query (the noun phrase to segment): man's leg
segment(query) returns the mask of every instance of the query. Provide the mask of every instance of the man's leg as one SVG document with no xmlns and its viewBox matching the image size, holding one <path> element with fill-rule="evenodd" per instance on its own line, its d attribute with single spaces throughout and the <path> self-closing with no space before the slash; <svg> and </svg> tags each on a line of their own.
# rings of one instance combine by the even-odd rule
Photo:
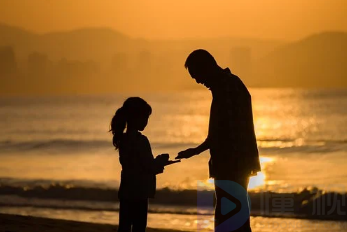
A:
<svg viewBox="0 0 347 232">
<path fill-rule="evenodd" d="M 242 175 L 244 176 L 238 176 L 236 180 L 235 178 L 235 182 L 237 182 L 239 184 L 247 191 L 249 182 L 249 178 L 250 177 Z M 248 219 L 242 227 L 238 230 L 237 231 L 251 232 L 252 230 L 251 231 L 250 220 L 250 216 Z M 250 212 L 250 210 L 249 205 L 249 201 L 247 207 Z"/>
<path fill-rule="evenodd" d="M 227 219 L 225 215 L 222 214 L 222 210 L 221 199 L 224 197 L 228 198 L 228 196 L 226 196 L 226 192 L 220 189 L 215 185 L 215 204 L 215 231 L 218 232 L 218 225 L 219 225 Z M 247 190 L 249 178 L 248 177 L 240 176 L 240 177 L 235 175 L 234 178 L 227 178 L 219 177 L 218 180 L 226 180 L 235 182 L 239 184 L 245 189 Z M 243 226 L 236 230 L 233 231 L 237 232 L 251 232 L 250 221 L 249 217 L 248 219 L 244 224 Z M 247 205 L 248 209 L 249 205 Z M 222 231 L 220 232 L 224 232 L 226 231 Z"/>
<path fill-rule="evenodd" d="M 221 199 L 224 197 L 229 197 L 224 195 L 226 195 L 224 191 L 223 191 L 215 185 L 215 210 L 214 221 L 215 231 L 217 231 L 217 228 L 222 222 L 226 220 L 225 216 L 222 213 L 222 208 Z M 221 231 L 224 232 L 226 231 Z"/>
</svg>

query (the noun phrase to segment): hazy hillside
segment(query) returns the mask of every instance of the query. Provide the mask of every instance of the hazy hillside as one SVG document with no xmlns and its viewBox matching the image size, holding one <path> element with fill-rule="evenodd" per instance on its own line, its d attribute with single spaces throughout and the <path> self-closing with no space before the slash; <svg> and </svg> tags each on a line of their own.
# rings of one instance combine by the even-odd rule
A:
<svg viewBox="0 0 347 232">
<path fill-rule="evenodd" d="M 39 94 L 72 93 L 84 93 L 124 91 L 132 90 L 153 91 L 177 90 L 189 88 L 200 88 L 190 79 L 183 65 L 188 54 L 193 50 L 199 48 L 204 48 L 212 52 L 222 66 L 230 66 L 230 63 L 235 63 L 232 68 L 237 71 L 248 67 L 254 60 L 267 54 L 282 43 L 277 41 L 266 41 L 254 39 L 229 38 L 211 39 L 196 39 L 161 41 L 149 41 L 139 38 L 130 38 L 114 30 L 106 28 L 88 28 L 71 31 L 50 33 L 39 35 L 17 28 L 0 24 L 0 55 L 3 62 L 0 66 L 4 69 L 0 72 L 3 85 L 0 89 L 2 93 L 24 94 L 35 93 Z M 246 57 L 239 66 L 233 61 Z"/>
<path fill-rule="evenodd" d="M 314 35 L 300 41 L 282 46 L 276 49 L 272 52 L 258 61 L 254 68 L 253 78 L 257 80 L 257 85 L 275 87 L 279 86 L 292 87 L 347 87 L 347 33 L 339 32 L 328 32 Z"/>
<path fill-rule="evenodd" d="M 329 32 L 311 36 L 302 40 L 290 43 L 286 43 L 278 41 L 269 41 L 247 38 L 223 38 L 149 41 L 137 38 L 130 38 L 114 30 L 106 28 L 88 28 L 64 32 L 57 32 L 39 35 L 17 28 L 0 24 L 0 79 L 2 84 L 0 88 L 0 94 L 44 94 L 77 93 L 96 93 L 128 91 L 160 91 L 202 88 L 190 79 L 183 65 L 188 54 L 193 50 L 199 48 L 205 48 L 213 54 L 222 67 L 228 67 L 243 80 L 249 87 L 334 87 L 347 86 L 346 75 L 347 33 L 337 32 Z"/>
<path fill-rule="evenodd" d="M 40 45 L 36 48 L 47 53 L 47 54 L 51 54 L 53 59 L 57 59 L 62 57 L 66 57 L 72 59 L 86 59 L 101 60 L 104 58 L 111 58 L 112 52 L 127 52 L 133 45 L 133 41 L 125 36 L 110 29 L 104 28 L 93 28 L 91 29 L 83 29 L 67 32 L 60 32 L 45 34 L 40 37 Z"/>
<path fill-rule="evenodd" d="M 0 46 L 11 46 L 15 48 L 18 56 L 22 56 L 29 53 L 36 45 L 38 41 L 39 36 L 35 34 L 17 27 L 13 27 L 2 24 L 0 24 Z"/>
<path fill-rule="evenodd" d="M 63 32 L 57 32 L 40 35 L 35 34 L 21 29 L 0 24 L 0 46 L 13 46 L 19 59 L 24 58 L 31 52 L 39 52 L 48 54 L 52 60 L 63 58 L 85 60 L 91 59 L 98 60 L 109 56 L 115 52 L 127 52 L 133 50 L 134 45 L 133 40 L 113 30 L 106 28 L 89 28 Z"/>
<path fill-rule="evenodd" d="M 13 45 L 20 56 L 25 55 L 29 52 L 40 52 L 47 53 L 54 59 L 65 57 L 69 59 L 92 59 L 96 60 L 110 56 L 118 52 L 134 53 L 144 50 L 148 50 L 154 53 L 162 53 L 169 56 L 172 52 L 190 51 L 194 49 L 202 47 L 212 50 L 222 60 L 226 59 L 226 63 L 232 49 L 236 47 L 248 47 L 252 52 L 253 58 L 258 58 L 266 54 L 284 42 L 277 41 L 253 39 L 251 38 L 222 38 L 200 39 L 173 40 L 169 41 L 162 40 L 154 41 L 149 41 L 139 38 L 130 38 L 114 30 L 107 28 L 87 28 L 70 31 L 56 32 L 46 34 L 38 35 L 19 28 L 0 24 L 0 46 Z"/>
</svg>

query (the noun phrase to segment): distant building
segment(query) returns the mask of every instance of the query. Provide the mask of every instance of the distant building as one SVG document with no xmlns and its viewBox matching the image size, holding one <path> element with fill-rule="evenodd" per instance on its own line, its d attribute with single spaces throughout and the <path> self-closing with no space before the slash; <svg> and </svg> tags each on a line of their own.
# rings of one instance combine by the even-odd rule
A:
<svg viewBox="0 0 347 232">
<path fill-rule="evenodd" d="M 123 53 L 116 53 L 112 58 L 111 64 L 111 68 L 116 75 L 119 76 L 119 75 L 122 76 L 126 74 L 128 70 L 129 66 L 128 58 L 127 54 Z"/>
<path fill-rule="evenodd" d="M 156 80 L 157 80 L 154 72 L 153 63 L 153 57 L 152 53 L 146 50 L 142 51 L 138 54 L 135 68 L 133 71 L 132 75 L 134 82 L 133 86 L 135 89 L 139 89 L 146 88 L 144 89 L 152 88 L 155 84 L 156 86 Z"/>
<path fill-rule="evenodd" d="M 4 76 L 9 75 L 15 74 L 17 70 L 17 65 L 14 51 L 12 47 L 10 46 L 3 46 L 5 47 L 0 47 L 0 75 Z"/>
<path fill-rule="evenodd" d="M 32 52 L 34 53 L 29 54 L 27 63 L 29 76 L 33 77 L 34 76 L 41 76 L 39 77 L 46 75 L 48 72 L 49 60 L 46 54 L 36 52 Z"/>
<path fill-rule="evenodd" d="M 136 64 L 138 71 L 142 72 L 146 74 L 150 74 L 152 69 L 152 54 L 148 51 L 142 51 L 138 54 L 137 65 Z"/>
</svg>

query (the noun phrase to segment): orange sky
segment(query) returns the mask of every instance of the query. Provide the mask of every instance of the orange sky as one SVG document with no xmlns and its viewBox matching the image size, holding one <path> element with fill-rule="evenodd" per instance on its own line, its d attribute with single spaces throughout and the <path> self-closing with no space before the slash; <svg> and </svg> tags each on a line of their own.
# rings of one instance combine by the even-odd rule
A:
<svg viewBox="0 0 347 232">
<path fill-rule="evenodd" d="M 102 26 L 111 27 L 133 37 L 158 38 L 213 37 L 242 36 L 264 38 L 285 39 L 289 40 L 301 38 L 310 34 L 328 30 L 342 30 L 347 31 L 347 0 L 0 0 L 0 22 L 23 27 L 36 32 L 43 32 L 73 29 L 83 27 L 97 27 Z"/>
</svg>

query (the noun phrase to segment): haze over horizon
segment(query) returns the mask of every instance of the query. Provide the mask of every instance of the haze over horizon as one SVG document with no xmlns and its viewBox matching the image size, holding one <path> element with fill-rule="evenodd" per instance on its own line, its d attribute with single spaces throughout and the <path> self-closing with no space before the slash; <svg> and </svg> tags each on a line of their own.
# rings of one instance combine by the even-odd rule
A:
<svg viewBox="0 0 347 232">
<path fill-rule="evenodd" d="M 307 1 L 293 0 L 275 1 L 271 0 L 255 1 L 230 1 L 217 5 L 215 1 L 200 0 L 178 1 L 162 1 L 158 0 L 146 1 L 140 1 L 130 0 L 126 1 L 114 0 L 107 0 L 102 2 L 77 0 L 73 1 L 65 0 L 55 1 L 33 0 L 14 1 L 8 0 L 1 0 L 0 5 L 0 22 L 13 26 L 21 27 L 39 34 L 50 32 L 71 30 L 88 27 L 106 27 L 111 28 L 131 37 L 149 39 L 215 38 L 222 37 L 249 37 L 262 39 L 293 40 L 301 39 L 310 35 L 326 31 L 347 31 L 347 16 L 345 12 L 345 0 L 330 0 L 328 7 L 325 1 L 305 0 Z"/>
<path fill-rule="evenodd" d="M 167 1 L 154 0 L 144 1 L 127 0 L 129 1 L 112 0 L 96 1 L 70 0 L 49 1 L 39 0 L 0 0 L 0 95 L 11 95 L 97 93 L 105 93 L 127 91 L 177 91 L 200 88 L 189 76 L 183 65 L 188 54 L 199 47 L 210 51 L 221 67 L 228 67 L 245 82 L 248 87 L 328 88 L 347 87 L 347 14 L 345 14 L 345 0 L 318 1 L 306 0 L 302 2 L 298 0 L 226 1 L 217 3 L 211 0 Z"/>
</svg>

